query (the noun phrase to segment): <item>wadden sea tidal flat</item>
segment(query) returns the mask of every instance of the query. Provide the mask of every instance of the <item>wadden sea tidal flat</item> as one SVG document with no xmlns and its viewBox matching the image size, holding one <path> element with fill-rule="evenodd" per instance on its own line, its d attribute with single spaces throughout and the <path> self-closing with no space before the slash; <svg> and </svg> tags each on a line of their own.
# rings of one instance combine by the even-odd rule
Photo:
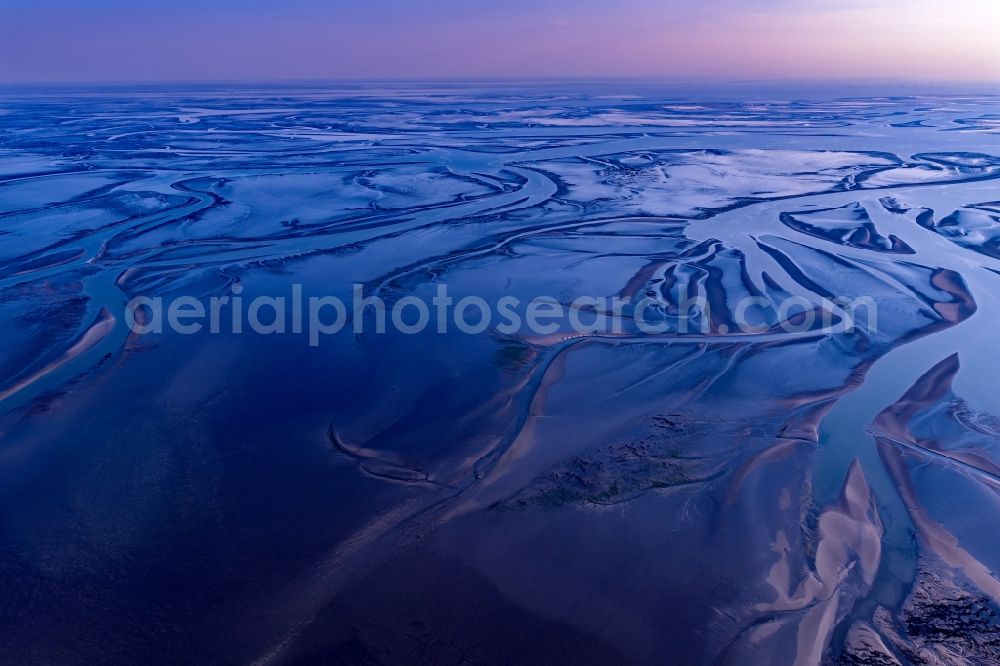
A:
<svg viewBox="0 0 1000 666">
<path fill-rule="evenodd" d="M 0 663 L 360 663 L 1000 664 L 1000 182 L 1000 96 L 791 89 L 760 94 L 639 84 L 369 84 L 7 88 L 0 95 Z"/>
</svg>

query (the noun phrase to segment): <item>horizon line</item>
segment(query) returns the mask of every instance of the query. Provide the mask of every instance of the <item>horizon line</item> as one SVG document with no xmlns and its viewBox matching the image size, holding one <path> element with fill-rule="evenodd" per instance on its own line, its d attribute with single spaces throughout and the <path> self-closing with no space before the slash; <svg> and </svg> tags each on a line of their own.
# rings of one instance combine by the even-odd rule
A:
<svg viewBox="0 0 1000 666">
<path fill-rule="evenodd" d="M 936 86 L 953 88 L 968 86 L 974 87 L 997 86 L 1000 93 L 1000 80 L 972 79 L 950 80 L 901 77 L 757 77 L 694 76 L 604 75 L 597 76 L 553 74 L 534 76 L 402 76 L 328 77 L 287 77 L 275 78 L 235 77 L 175 79 L 171 78 L 127 79 L 48 79 L 17 81 L 0 81 L 0 87 L 71 86 L 191 85 L 270 84 L 468 84 L 567 83 L 643 83 L 687 86 L 714 85 L 750 86 L 757 85 L 847 85 L 862 86 L 885 85 L 930 87 Z"/>
</svg>

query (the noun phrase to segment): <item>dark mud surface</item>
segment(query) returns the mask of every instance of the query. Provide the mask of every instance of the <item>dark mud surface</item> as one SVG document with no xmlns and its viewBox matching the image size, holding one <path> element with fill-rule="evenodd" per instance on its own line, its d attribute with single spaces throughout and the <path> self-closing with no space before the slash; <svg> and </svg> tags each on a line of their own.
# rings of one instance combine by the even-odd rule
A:
<svg viewBox="0 0 1000 666">
<path fill-rule="evenodd" d="M 176 663 L 693 663 L 992 664 L 1000 659 L 1000 418 L 996 333 L 1000 328 L 1000 100 L 988 97 L 887 97 L 807 101 L 684 99 L 654 90 L 360 85 L 336 87 L 4 92 L 0 104 L 0 662 L 9 663 L 171 662 Z M 458 297 L 650 297 L 660 334 L 642 333 L 631 309 L 616 333 L 551 332 L 337 333 L 311 348 L 304 334 L 130 334 L 123 314 L 130 297 L 223 296 L 239 283 L 245 300 L 289 291 L 349 298 L 354 282 L 391 303 L 410 295 L 429 301 L 441 284 Z M 744 298 L 758 299 L 753 333 L 736 331 Z M 829 315 L 830 327 L 794 326 L 804 310 Z M 836 298 L 871 298 L 876 308 L 847 312 Z M 682 306 L 692 295 L 712 305 L 702 313 Z M 792 296 L 804 304 L 795 316 L 781 305 Z"/>
</svg>

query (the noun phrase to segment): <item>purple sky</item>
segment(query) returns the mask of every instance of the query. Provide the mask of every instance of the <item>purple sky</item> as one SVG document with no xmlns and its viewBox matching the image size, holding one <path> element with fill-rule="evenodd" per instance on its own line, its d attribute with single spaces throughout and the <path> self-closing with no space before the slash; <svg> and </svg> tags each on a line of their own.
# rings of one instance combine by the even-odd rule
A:
<svg viewBox="0 0 1000 666">
<path fill-rule="evenodd" d="M 427 0 L 287 0 L 278 3 L 253 0 L 0 0 L 0 82 L 366 78 L 587 77 L 627 76 L 672 78 L 781 79 L 907 79 L 925 81 L 1000 81 L 1000 0 Z"/>
</svg>

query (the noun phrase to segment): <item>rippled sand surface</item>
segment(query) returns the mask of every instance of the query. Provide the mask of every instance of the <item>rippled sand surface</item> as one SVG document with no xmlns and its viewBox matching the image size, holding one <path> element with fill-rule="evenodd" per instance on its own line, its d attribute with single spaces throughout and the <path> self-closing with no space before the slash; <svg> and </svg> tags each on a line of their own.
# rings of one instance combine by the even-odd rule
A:
<svg viewBox="0 0 1000 666">
<path fill-rule="evenodd" d="M 826 97 L 789 93 L 748 101 L 635 86 L 627 91 L 578 86 L 360 85 L 4 91 L 0 101 L 0 660 L 6 663 L 172 662 L 177 663 L 714 663 L 979 664 L 1000 662 L 1000 415 L 1000 99 L 986 96 Z M 654 298 L 668 330 L 652 336 L 628 325 L 613 333 L 384 333 L 343 331 L 309 347 L 303 335 L 129 333 L 124 304 L 134 296 L 222 295 L 238 282 L 246 299 L 290 289 L 349 299 L 354 282 L 390 303 L 411 295 L 429 301 L 443 283 L 455 297 Z M 825 310 L 834 297 L 875 299 L 878 321 L 873 327 L 789 330 L 779 303 L 793 295 Z M 680 283 L 713 305 L 699 333 L 677 330 Z M 739 332 L 737 301 L 760 298 L 762 331 Z"/>
</svg>

